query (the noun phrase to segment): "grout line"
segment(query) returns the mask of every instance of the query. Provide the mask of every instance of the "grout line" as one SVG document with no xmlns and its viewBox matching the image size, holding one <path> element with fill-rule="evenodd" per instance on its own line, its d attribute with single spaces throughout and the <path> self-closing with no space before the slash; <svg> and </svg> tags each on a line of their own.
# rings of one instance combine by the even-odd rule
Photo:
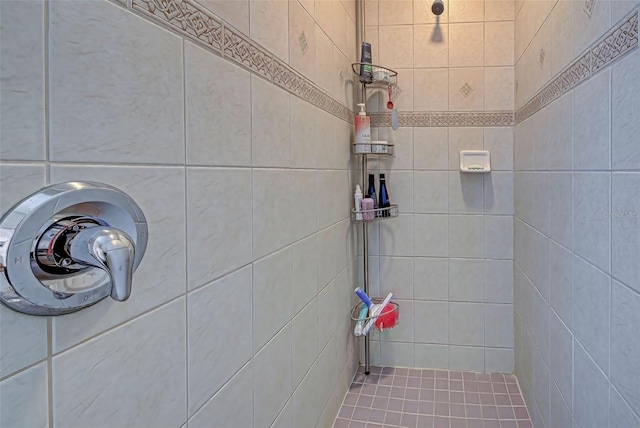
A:
<svg viewBox="0 0 640 428">
<path fill-rule="evenodd" d="M 190 417 L 189 407 L 190 403 L 189 390 L 189 310 L 188 299 L 189 277 L 188 258 L 189 249 L 186 241 L 188 236 L 188 217 L 189 213 L 187 200 L 188 190 L 187 167 L 187 91 L 186 54 L 186 42 L 183 38 L 182 43 L 182 61 L 183 119 L 183 151 L 184 165 L 183 169 L 184 183 L 184 216 L 185 220 L 184 224 L 185 250 L 183 255 L 184 259 L 185 273 L 185 297 L 184 301 L 185 317 L 185 360 L 188 364 L 185 364 L 185 408 L 186 420 L 188 421 Z"/>
<path fill-rule="evenodd" d="M 43 32 L 44 38 L 43 42 L 44 46 L 44 91 L 45 147 L 45 184 L 50 184 L 51 180 L 51 166 L 50 161 L 51 151 L 50 136 L 51 132 L 50 115 L 51 110 L 49 93 L 50 89 L 50 38 L 50 9 L 53 5 L 49 2 L 44 2 L 43 5 Z M 53 384 L 53 363 L 52 359 L 53 351 L 53 321 L 52 317 L 47 317 L 47 356 L 46 360 L 47 366 L 47 392 L 48 424 L 49 428 L 54 428 L 54 407 Z"/>
</svg>

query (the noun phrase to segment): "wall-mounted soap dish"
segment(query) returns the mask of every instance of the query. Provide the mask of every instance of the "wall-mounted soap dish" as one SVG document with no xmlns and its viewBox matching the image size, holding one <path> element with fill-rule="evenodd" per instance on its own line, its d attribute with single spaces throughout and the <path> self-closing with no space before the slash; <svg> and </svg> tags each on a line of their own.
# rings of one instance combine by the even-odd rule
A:
<svg viewBox="0 0 640 428">
<path fill-rule="evenodd" d="M 467 173 L 487 173 L 491 171 L 490 160 L 490 152 L 481 150 L 464 150 L 460 152 L 460 171 Z"/>
</svg>

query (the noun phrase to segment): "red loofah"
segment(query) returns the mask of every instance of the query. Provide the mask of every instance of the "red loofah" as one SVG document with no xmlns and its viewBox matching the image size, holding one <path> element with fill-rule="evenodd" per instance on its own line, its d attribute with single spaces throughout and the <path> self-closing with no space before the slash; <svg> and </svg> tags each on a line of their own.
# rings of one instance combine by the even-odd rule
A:
<svg viewBox="0 0 640 428">
<path fill-rule="evenodd" d="M 376 328 L 382 330 L 392 328 L 396 326 L 398 321 L 398 311 L 394 309 L 396 307 L 389 302 L 382 311 L 380 316 L 376 319 L 375 324 Z"/>
</svg>

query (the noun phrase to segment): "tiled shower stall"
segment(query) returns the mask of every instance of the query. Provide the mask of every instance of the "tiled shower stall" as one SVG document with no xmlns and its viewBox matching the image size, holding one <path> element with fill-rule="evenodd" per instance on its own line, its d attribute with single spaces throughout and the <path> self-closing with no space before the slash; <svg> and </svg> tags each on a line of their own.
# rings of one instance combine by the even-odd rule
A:
<svg viewBox="0 0 640 428">
<path fill-rule="evenodd" d="M 349 217 L 361 163 L 351 152 L 354 108 L 360 97 L 350 64 L 359 60 L 356 0 L 2 0 L 0 10 L 0 213 L 43 186 L 66 181 L 99 181 L 124 189 L 142 208 L 149 223 L 149 245 L 127 302 L 104 301 L 74 314 L 48 318 L 23 315 L 0 305 L 0 427 L 206 427 L 457 426 L 640 428 L 640 201 L 640 50 L 638 46 L 638 0 L 445 0 L 445 13 L 436 19 L 427 0 L 364 0 L 365 40 L 372 44 L 373 62 L 399 71 L 394 101 L 400 113 L 400 129 L 392 130 L 385 89 L 368 91 L 367 108 L 373 123 L 372 139 L 394 142 L 396 156 L 369 160 L 369 172 L 386 174 L 391 200 L 400 206 L 400 216 L 369 225 L 370 292 L 379 297 L 392 290 L 401 308 L 398 327 L 371 336 L 372 375 L 361 374 L 362 344 L 353 335 L 349 313 L 362 277 L 361 230 Z M 490 150 L 491 174 L 460 174 L 457 154 L 464 149 Z"/>
</svg>

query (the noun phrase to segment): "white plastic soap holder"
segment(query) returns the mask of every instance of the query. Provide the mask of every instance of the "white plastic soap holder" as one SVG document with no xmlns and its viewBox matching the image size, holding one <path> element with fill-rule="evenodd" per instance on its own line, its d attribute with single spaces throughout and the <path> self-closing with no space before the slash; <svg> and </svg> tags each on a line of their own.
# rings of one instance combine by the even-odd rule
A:
<svg viewBox="0 0 640 428">
<path fill-rule="evenodd" d="M 490 160 L 490 152 L 482 150 L 464 150 L 460 152 L 460 171 L 467 173 L 487 173 L 491 171 Z"/>
</svg>

